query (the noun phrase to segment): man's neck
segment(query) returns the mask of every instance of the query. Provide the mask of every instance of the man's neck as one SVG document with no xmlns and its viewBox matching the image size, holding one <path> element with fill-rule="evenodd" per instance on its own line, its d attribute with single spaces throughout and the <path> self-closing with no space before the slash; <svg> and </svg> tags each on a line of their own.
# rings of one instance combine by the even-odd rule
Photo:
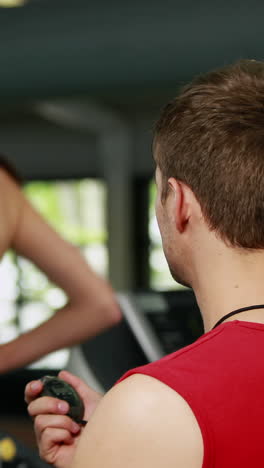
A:
<svg viewBox="0 0 264 468">
<path fill-rule="evenodd" d="M 263 273 L 264 271 L 264 252 L 260 251 L 253 253 L 240 253 L 238 250 L 225 248 L 227 249 L 215 258 L 210 257 L 206 263 L 204 259 L 196 269 L 195 278 L 193 284 L 193 288 L 203 317 L 205 332 L 210 331 L 219 319 L 230 312 L 241 308 L 264 303 Z M 264 323 L 264 309 L 255 309 L 234 315 L 226 320 L 240 320 Z"/>
</svg>

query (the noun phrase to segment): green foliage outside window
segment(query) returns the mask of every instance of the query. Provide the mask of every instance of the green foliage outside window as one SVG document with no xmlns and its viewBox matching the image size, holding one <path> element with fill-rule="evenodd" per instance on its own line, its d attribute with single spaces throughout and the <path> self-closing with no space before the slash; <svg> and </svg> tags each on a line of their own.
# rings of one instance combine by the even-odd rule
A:
<svg viewBox="0 0 264 468">
<path fill-rule="evenodd" d="M 83 246 L 92 243 L 105 243 L 107 239 L 106 229 L 104 225 L 105 220 L 102 220 L 102 206 L 105 205 L 105 188 L 103 183 L 98 181 L 92 181 L 88 179 L 84 179 L 80 181 L 31 182 L 25 185 L 24 190 L 27 197 L 36 208 L 53 227 L 65 238 L 76 245 Z M 89 216 L 92 211 L 93 220 L 98 213 L 99 219 L 97 222 L 91 222 L 91 216 Z M 93 200 L 93 193 L 95 196 Z"/>
</svg>

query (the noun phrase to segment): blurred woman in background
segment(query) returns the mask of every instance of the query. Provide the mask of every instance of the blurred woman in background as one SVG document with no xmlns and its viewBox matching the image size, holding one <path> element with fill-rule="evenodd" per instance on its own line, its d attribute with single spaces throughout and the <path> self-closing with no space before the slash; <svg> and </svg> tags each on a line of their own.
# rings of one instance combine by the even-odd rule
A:
<svg viewBox="0 0 264 468">
<path fill-rule="evenodd" d="M 0 345 L 0 374 L 26 365 L 55 350 L 73 345 L 89 338 L 120 321 L 121 313 L 112 289 L 108 283 L 91 270 L 78 248 L 61 238 L 59 234 L 49 225 L 27 200 L 20 187 L 21 181 L 15 170 L 4 157 L 0 157 L 0 258 L 9 248 L 14 249 L 17 254 L 26 258 L 32 262 L 49 277 L 49 279 L 64 291 L 68 299 L 67 304 L 56 312 L 51 318 L 36 328 L 25 333 L 10 342 Z"/>
</svg>

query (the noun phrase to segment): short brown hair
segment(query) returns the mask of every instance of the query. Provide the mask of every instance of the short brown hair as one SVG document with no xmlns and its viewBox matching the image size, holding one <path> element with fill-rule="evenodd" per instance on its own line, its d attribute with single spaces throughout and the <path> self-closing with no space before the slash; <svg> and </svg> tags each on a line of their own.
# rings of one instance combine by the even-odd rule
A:
<svg viewBox="0 0 264 468">
<path fill-rule="evenodd" d="M 155 160 L 161 171 L 163 179 L 163 199 L 167 196 L 168 186 L 167 181 L 170 176 L 186 183 L 192 190 L 200 204 L 204 216 L 210 228 L 229 244 L 245 248 L 254 249 L 264 248 L 264 63 L 250 60 L 244 60 L 235 64 L 209 73 L 195 79 L 190 85 L 186 86 L 178 96 L 164 108 L 155 128 L 154 137 Z"/>
</svg>

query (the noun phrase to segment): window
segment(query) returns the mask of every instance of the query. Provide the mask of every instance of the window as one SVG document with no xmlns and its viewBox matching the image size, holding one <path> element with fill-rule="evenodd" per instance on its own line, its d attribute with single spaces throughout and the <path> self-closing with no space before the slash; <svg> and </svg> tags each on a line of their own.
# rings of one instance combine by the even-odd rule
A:
<svg viewBox="0 0 264 468">
<path fill-rule="evenodd" d="M 80 248 L 90 265 L 100 274 L 107 277 L 108 269 L 107 235 L 106 224 L 106 188 L 103 181 L 92 179 L 80 179 L 82 180 L 36 181 L 25 184 L 24 189 L 26 196 L 36 208 L 62 236 Z M 66 301 L 65 293 L 50 282 L 48 278 L 31 263 L 27 260 L 18 256 L 13 251 L 8 251 L 4 256 L 0 265 L 0 344 L 11 340 L 20 334 L 38 325 L 52 315 L 55 309 L 62 307 Z M 69 354 L 69 350 L 59 350 L 43 358 L 29 367 L 42 368 L 61 368 L 66 364 Z"/>
</svg>

